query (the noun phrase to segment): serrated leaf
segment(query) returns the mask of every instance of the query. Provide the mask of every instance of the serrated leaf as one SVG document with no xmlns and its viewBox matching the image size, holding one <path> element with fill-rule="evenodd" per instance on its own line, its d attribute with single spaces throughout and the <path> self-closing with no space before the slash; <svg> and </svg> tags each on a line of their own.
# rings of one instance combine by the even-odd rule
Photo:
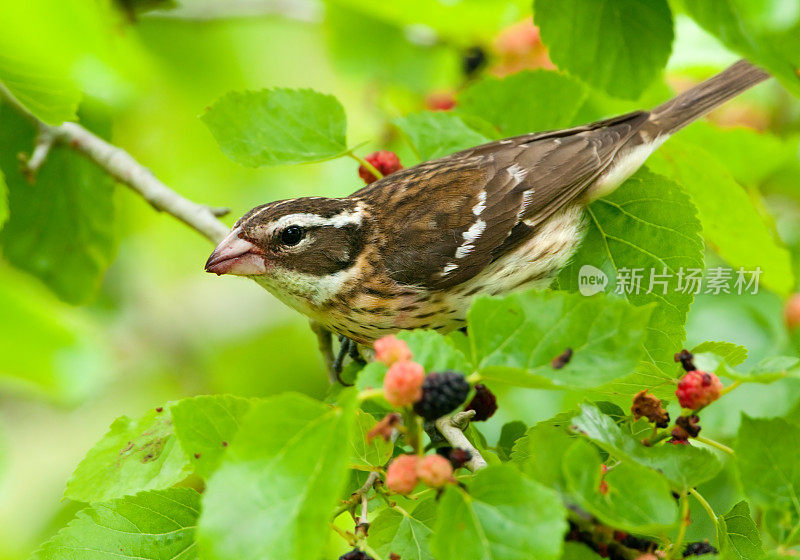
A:
<svg viewBox="0 0 800 560">
<path fill-rule="evenodd" d="M 679 288 L 679 274 L 682 269 L 685 275 L 691 269 L 703 270 L 703 244 L 700 235 L 701 228 L 690 199 L 681 187 L 668 179 L 641 169 L 612 194 L 593 203 L 588 207 L 589 227 L 581 247 L 559 277 L 559 287 L 573 291 L 580 290 L 581 268 L 588 265 L 608 277 L 607 291 L 620 291 L 634 306 L 655 303 L 645 344 L 649 359 L 668 375 L 674 372 L 673 354 L 683 346 L 686 316 L 694 295 Z M 632 394 L 650 385 L 638 386 L 628 385 L 618 391 Z M 637 269 L 640 277 L 638 288 L 635 279 Z"/>
<path fill-rule="evenodd" d="M 526 434 L 527 428 L 524 422 L 518 420 L 505 423 L 502 427 L 500 435 L 496 446 L 498 455 L 501 460 L 505 462 L 511 460 L 511 455 L 517 441 Z"/>
<path fill-rule="evenodd" d="M 208 478 L 218 465 L 228 443 L 232 441 L 239 428 L 241 420 L 250 409 L 251 401 L 230 395 L 214 395 L 184 399 L 170 406 L 170 411 L 174 424 L 174 431 L 195 472 L 203 478 Z"/>
<path fill-rule="evenodd" d="M 579 504 L 602 522 L 610 526 L 632 532 L 650 535 L 657 535 L 673 526 L 678 519 L 678 510 L 668 482 L 663 476 L 648 468 L 629 461 L 623 461 L 613 467 L 603 476 L 601 472 L 602 461 L 598 452 L 585 440 L 576 440 L 564 455 L 563 470 L 569 492 L 577 499 Z M 607 484 L 607 492 L 601 492 L 600 484 L 603 478 Z"/>
<path fill-rule="evenodd" d="M 487 77 L 465 89 L 458 97 L 458 110 L 481 118 L 495 125 L 503 136 L 511 136 L 566 127 L 575 124 L 575 117 L 587 94 L 585 87 L 574 79 L 557 72 L 542 70 L 520 72 L 504 78 Z"/>
<path fill-rule="evenodd" d="M 758 528 L 750 515 L 750 509 L 748 503 L 743 500 L 738 503 L 726 514 L 718 518 L 721 527 L 724 527 L 725 544 L 723 546 L 723 554 L 738 560 L 759 560 L 764 553 Z"/>
<path fill-rule="evenodd" d="M 721 41 L 725 46 L 757 64 L 762 65 L 781 81 L 786 87 L 796 95 L 800 95 L 800 76 L 796 73 L 800 66 L 800 50 L 797 46 L 797 26 L 778 31 L 771 31 L 759 25 L 746 15 L 752 15 L 750 2 L 746 0 L 705 0 L 701 2 L 683 1 L 683 8 L 700 26 Z M 793 44 L 794 48 L 786 48 Z"/>
<path fill-rule="evenodd" d="M 343 107 L 335 97 L 307 89 L 276 88 L 269 90 L 238 92 L 230 92 L 215 102 L 201 117 L 226 155 L 238 163 L 252 167 L 318 161 L 340 155 L 346 151 L 346 117 Z"/>
<path fill-rule="evenodd" d="M 8 200 L 10 216 L 0 234 L 4 257 L 15 266 L 39 278 L 62 299 L 73 304 L 84 303 L 94 295 L 116 251 L 116 240 L 114 224 L 113 179 L 88 159 L 78 156 L 69 147 L 55 146 L 36 175 L 36 183 L 32 185 L 21 175 L 17 152 L 29 153 L 33 147 L 35 132 L 31 124 L 5 104 L 0 106 L 0 165 L 9 189 Z M 89 118 L 87 126 L 101 135 L 106 128 L 106 124 Z"/>
<path fill-rule="evenodd" d="M 441 499 L 431 547 L 437 560 L 480 560 L 494 558 L 509 560 L 526 560 L 533 558 L 540 560 L 554 560 L 560 557 L 564 535 L 567 530 L 566 511 L 555 493 L 536 482 L 526 479 L 513 467 L 507 465 L 489 466 L 479 471 L 469 485 L 469 493 L 454 486 L 448 487 Z"/>
<path fill-rule="evenodd" d="M 342 443 L 350 439 L 355 416 L 351 401 L 346 408 L 331 407 L 299 394 L 286 394 L 267 398 L 251 408 L 218 468 L 208 481 L 198 531 L 198 543 L 208 559 L 258 560 L 308 558 L 320 557 L 327 537 L 329 517 L 346 483 L 349 448 Z"/>
<path fill-rule="evenodd" d="M 528 477 L 541 483 L 548 487 L 553 488 L 562 492 L 566 490 L 566 483 L 564 479 L 562 468 L 564 455 L 575 438 L 568 433 L 564 425 L 555 425 L 549 422 L 542 422 L 526 430 L 526 434 L 515 443 L 511 456 L 512 462 L 520 468 Z"/>
<path fill-rule="evenodd" d="M 665 66 L 670 54 L 674 35 L 671 11 L 666 0 L 650 0 L 643 2 L 636 0 L 534 0 L 534 16 L 551 59 L 558 67 L 571 73 L 592 86 L 617 97 L 636 100 Z"/>
<path fill-rule="evenodd" d="M 632 372 L 642 355 L 642 347 L 651 311 L 650 307 L 635 307 L 622 300 L 600 296 L 586 297 L 576 294 L 531 291 L 500 297 L 480 297 L 473 304 L 468 315 L 468 326 L 479 371 L 485 380 L 529 387 L 587 388 L 602 385 Z M 562 369 L 554 369 L 551 361 L 569 348 L 573 351 L 571 360 Z"/>
<path fill-rule="evenodd" d="M 167 488 L 186 478 L 191 471 L 191 466 L 175 436 L 171 418 L 167 409 L 151 410 L 138 420 L 123 416 L 115 420 L 108 431 L 99 442 L 95 444 L 78 466 L 67 484 L 64 497 L 81 502 L 101 502 L 147 490 Z"/>
<path fill-rule="evenodd" d="M 676 490 L 684 492 L 714 477 L 721 470 L 722 465 L 713 453 L 707 450 L 691 446 L 677 445 L 662 445 L 654 447 L 646 447 L 631 436 L 624 433 L 618 424 L 610 417 L 602 413 L 594 405 L 584 404 L 581 408 L 579 415 L 572 419 L 572 429 L 583 434 L 605 451 L 615 458 L 633 461 L 663 474 L 674 486 Z"/>
<path fill-rule="evenodd" d="M 722 359 L 730 366 L 737 366 L 744 362 L 748 356 L 748 350 L 743 346 L 728 342 L 720 341 L 706 341 L 692 348 L 691 352 L 696 355 L 699 354 L 710 353 L 715 355 Z"/>
<path fill-rule="evenodd" d="M 431 528 L 424 522 L 415 516 L 417 507 L 410 515 L 405 511 L 389 508 L 384 509 L 371 523 L 369 529 L 369 546 L 383 558 L 388 558 L 391 553 L 397 554 L 402 560 L 434 560 L 430 550 L 429 540 L 432 533 Z M 419 505 L 424 506 L 425 502 Z"/>
<path fill-rule="evenodd" d="M 96 560 L 112 560 L 121 558 L 135 558 L 143 560 L 192 560 L 198 557 L 193 535 L 200 507 L 200 495 L 194 490 L 186 488 L 172 488 L 165 490 L 154 490 L 104 503 L 96 503 L 80 511 L 75 519 L 48 541 L 31 558 L 35 560 L 73 560 L 77 558 Z"/>
<path fill-rule="evenodd" d="M 371 415 L 361 411 L 356 411 L 356 421 L 353 436 L 350 440 L 350 468 L 362 470 L 374 470 L 385 465 L 391 457 L 394 446 L 391 441 L 386 441 L 380 436 L 373 438 L 371 442 L 367 443 L 367 435 L 377 422 Z"/>
<path fill-rule="evenodd" d="M 747 495 L 757 504 L 763 507 L 791 511 L 795 516 L 800 516 L 800 427 L 777 417 L 769 420 L 751 418 L 743 413 L 735 448 L 740 479 Z"/>
<path fill-rule="evenodd" d="M 405 133 L 422 161 L 438 158 L 468 148 L 488 142 L 490 139 L 471 128 L 458 115 L 444 112 L 421 112 L 394 119 L 393 123 Z"/>
<path fill-rule="evenodd" d="M 662 147 L 650 160 L 649 166 L 655 171 L 669 177 L 682 185 L 691 196 L 698 209 L 698 214 L 703 227 L 703 235 L 721 256 L 736 269 L 742 266 L 745 272 L 761 270 L 759 282 L 784 295 L 789 293 L 794 285 L 793 275 L 789 253 L 774 237 L 745 190 L 739 185 L 723 164 L 699 145 L 677 138 Z M 731 289 L 733 293 L 753 293 L 746 288 L 751 275 L 743 276 L 744 283 L 739 287 L 732 283 Z M 733 281 L 739 280 L 734 270 Z"/>
<path fill-rule="evenodd" d="M 455 344 L 451 338 L 442 335 L 435 331 L 414 330 L 412 331 L 402 331 L 396 336 L 407 343 L 413 355 L 413 360 L 423 366 L 426 372 L 452 370 L 467 374 L 471 372 L 473 367 L 469 360 Z"/>
</svg>

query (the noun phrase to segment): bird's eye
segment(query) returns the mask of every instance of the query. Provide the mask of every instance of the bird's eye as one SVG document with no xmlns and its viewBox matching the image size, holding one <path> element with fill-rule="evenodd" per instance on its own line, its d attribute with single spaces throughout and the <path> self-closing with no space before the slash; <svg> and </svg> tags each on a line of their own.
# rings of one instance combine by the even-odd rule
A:
<svg viewBox="0 0 800 560">
<path fill-rule="evenodd" d="M 282 231 L 280 235 L 281 243 L 287 246 L 293 246 L 298 244 L 303 238 L 305 234 L 304 230 L 298 226 L 289 226 Z"/>
</svg>

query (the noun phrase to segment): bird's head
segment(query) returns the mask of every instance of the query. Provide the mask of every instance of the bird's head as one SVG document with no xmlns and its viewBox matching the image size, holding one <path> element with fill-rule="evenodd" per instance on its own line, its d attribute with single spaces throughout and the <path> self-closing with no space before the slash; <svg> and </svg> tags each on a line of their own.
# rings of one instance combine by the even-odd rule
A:
<svg viewBox="0 0 800 560">
<path fill-rule="evenodd" d="M 228 274 L 251 277 L 278 296 L 286 296 L 318 303 L 330 296 L 354 264 L 364 245 L 364 222 L 362 204 L 355 200 L 311 197 L 273 202 L 254 208 L 237 221 L 229 235 L 221 241 L 206 263 L 205 271 L 219 275 Z"/>
</svg>

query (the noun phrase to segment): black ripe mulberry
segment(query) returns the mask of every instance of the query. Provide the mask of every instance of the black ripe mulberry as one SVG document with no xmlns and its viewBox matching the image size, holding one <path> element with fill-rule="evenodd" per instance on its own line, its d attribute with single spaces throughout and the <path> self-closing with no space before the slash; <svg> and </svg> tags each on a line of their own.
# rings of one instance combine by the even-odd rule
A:
<svg viewBox="0 0 800 560">
<path fill-rule="evenodd" d="M 498 409 L 497 400 L 494 394 L 483 384 L 477 384 L 475 387 L 475 394 L 471 400 L 466 406 L 464 410 L 474 410 L 476 413 L 471 420 L 475 421 L 484 421 L 489 419 Z"/>
<path fill-rule="evenodd" d="M 700 556 L 706 554 L 718 554 L 718 550 L 707 542 L 694 542 L 687 545 L 683 553 L 684 558 L 692 556 Z"/>
<path fill-rule="evenodd" d="M 446 371 L 439 373 L 431 373 L 425 379 L 422 386 L 422 398 L 414 404 L 414 411 L 426 420 L 432 421 L 454 410 L 463 403 L 469 393 L 470 387 L 463 374 L 451 371 Z"/>
</svg>

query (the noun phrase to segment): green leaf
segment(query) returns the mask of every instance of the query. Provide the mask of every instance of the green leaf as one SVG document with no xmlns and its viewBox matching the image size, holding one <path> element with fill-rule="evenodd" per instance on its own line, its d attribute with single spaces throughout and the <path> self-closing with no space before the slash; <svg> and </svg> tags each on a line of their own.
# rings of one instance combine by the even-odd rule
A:
<svg viewBox="0 0 800 560">
<path fill-rule="evenodd" d="M 590 388 L 610 382 L 633 371 L 642 354 L 642 345 L 651 311 L 650 307 L 635 307 L 622 300 L 600 296 L 586 297 L 576 294 L 531 291 L 500 297 L 481 297 L 474 302 L 468 316 L 468 326 L 480 372 L 484 379 L 526 387 Z M 572 359 L 561 369 L 554 369 L 550 362 L 569 348 L 573 350 Z"/>
<path fill-rule="evenodd" d="M 75 501 L 88 502 L 101 502 L 146 490 L 167 488 L 185 479 L 191 471 L 191 467 L 175 436 L 170 415 L 165 409 L 150 411 L 137 421 L 123 415 L 114 421 L 109 430 L 80 463 L 67 484 L 64 496 Z"/>
<path fill-rule="evenodd" d="M 600 491 L 602 461 L 598 452 L 585 440 L 578 440 L 571 445 L 564 457 L 563 469 L 568 489 L 582 507 L 607 525 L 627 531 L 649 535 L 657 535 L 672 527 L 678 519 L 677 505 L 672 496 L 670 485 L 663 476 L 650 469 L 629 461 L 623 461 L 609 469 L 604 478 L 608 486 L 606 494 Z"/>
<path fill-rule="evenodd" d="M 198 540 L 206 558 L 248 560 L 318 558 L 327 539 L 329 518 L 346 483 L 349 448 L 344 442 L 350 439 L 355 416 L 351 403 L 346 409 L 331 407 L 299 394 L 286 394 L 267 398 L 252 407 L 222 462 L 207 484 L 198 531 Z"/>
<path fill-rule="evenodd" d="M 238 163 L 252 167 L 319 161 L 343 154 L 346 150 L 346 119 L 344 109 L 335 97 L 307 89 L 276 88 L 269 90 L 238 92 L 230 92 L 215 102 L 201 117 L 226 155 Z"/>
<path fill-rule="evenodd" d="M 453 370 L 467 374 L 472 371 L 473 366 L 461 350 L 457 348 L 453 340 L 434 331 L 414 330 L 412 331 L 402 331 L 396 336 L 407 343 L 413 355 L 413 360 L 423 366 L 426 372 Z"/>
<path fill-rule="evenodd" d="M 566 488 L 562 467 L 564 455 L 574 439 L 567 431 L 564 426 L 553 424 L 549 422 L 542 422 L 526 430 L 526 434 L 515 443 L 511 456 L 512 462 L 516 465 L 529 477 L 547 486 L 563 492 Z"/>
<path fill-rule="evenodd" d="M 678 277 L 680 270 L 703 269 L 703 244 L 700 235 L 701 228 L 690 199 L 678 185 L 663 177 L 642 169 L 612 194 L 593 203 L 588 207 L 589 227 L 582 246 L 559 277 L 559 287 L 573 291 L 579 291 L 582 266 L 590 265 L 605 274 L 609 281 L 608 290 L 620 291 L 633 304 L 639 306 L 655 302 L 645 344 L 649 359 L 663 371 L 673 375 L 675 366 L 673 357 L 684 341 L 686 316 L 694 295 L 679 288 Z M 612 387 L 610 391 L 631 395 L 644 387 L 629 384 L 623 387 Z M 639 287 L 632 281 L 636 268 L 641 276 Z M 654 290 L 649 292 L 652 277 Z"/>
<path fill-rule="evenodd" d="M 35 131 L 31 124 L 3 103 L 0 107 L 0 167 L 7 181 L 10 216 L 0 235 L 4 257 L 15 266 L 38 277 L 63 300 L 74 304 L 86 302 L 95 294 L 116 250 L 114 221 L 113 180 L 92 162 L 75 154 L 69 147 L 59 146 L 53 148 L 37 175 L 35 184 L 31 185 L 21 174 L 17 153 L 30 152 L 34 145 Z M 107 129 L 106 124 L 85 118 L 85 126 L 102 135 Z"/>
<path fill-rule="evenodd" d="M 667 0 L 649 0 L 645 2 L 638 0 L 534 0 L 535 23 L 539 26 L 543 41 L 548 48 L 550 57 L 558 67 L 578 77 L 595 88 L 601 89 L 617 97 L 636 100 L 665 66 L 670 54 L 673 37 L 672 15 Z"/>
<path fill-rule="evenodd" d="M 438 158 L 468 148 L 488 142 L 490 139 L 471 128 L 457 115 L 445 112 L 420 112 L 397 118 L 392 122 L 406 134 L 422 161 Z"/>
<path fill-rule="evenodd" d="M 517 441 L 526 434 L 527 428 L 524 422 L 518 421 L 507 422 L 502 426 L 497 445 L 497 453 L 501 460 L 505 462 L 511 460 L 511 455 Z"/>
<path fill-rule="evenodd" d="M 728 342 L 720 341 L 706 341 L 694 347 L 690 352 L 695 355 L 709 353 L 717 356 L 723 360 L 730 366 L 737 366 L 744 362 L 748 356 L 748 350 L 743 346 Z"/>
<path fill-rule="evenodd" d="M 31 558 L 38 560 L 73 560 L 77 558 L 96 560 L 110 560 L 124 558 L 155 560 L 173 559 L 190 560 L 198 558 L 194 540 L 195 527 L 200 507 L 200 496 L 195 490 L 184 488 L 172 488 L 165 490 L 154 490 L 104 503 L 96 503 L 80 511 L 75 519 L 42 546 Z"/>
<path fill-rule="evenodd" d="M 764 553 L 758 528 L 751 517 L 748 503 L 743 500 L 738 503 L 726 514 L 718 517 L 718 522 L 724 529 L 725 544 L 722 545 L 722 551 L 727 557 L 739 560 L 757 560 L 762 557 Z"/>
<path fill-rule="evenodd" d="M 432 531 L 428 525 L 416 516 L 417 510 L 423 510 L 427 502 L 422 502 L 411 514 L 391 508 L 387 508 L 377 515 L 370 525 L 368 543 L 382 558 L 388 558 L 391 553 L 397 554 L 402 560 L 434 560 L 430 550 L 429 541 Z"/>
<path fill-rule="evenodd" d="M 650 159 L 649 166 L 654 170 L 669 177 L 684 186 L 696 204 L 703 229 L 703 235 L 721 256 L 736 269 L 742 267 L 747 272 L 760 268 L 762 272 L 759 281 L 781 294 L 787 294 L 795 287 L 789 252 L 776 240 L 747 193 L 736 181 L 723 164 L 699 145 L 677 138 L 665 145 Z M 746 283 L 738 287 L 732 284 L 730 289 L 735 293 L 752 293 L 746 287 L 751 275 L 747 274 L 743 279 Z M 737 281 L 738 277 L 734 270 L 733 281 Z"/>
<path fill-rule="evenodd" d="M 735 448 L 740 479 L 747 495 L 757 504 L 763 507 L 791 511 L 796 515 L 800 515 L 800 427 L 778 418 L 768 420 L 751 418 L 743 413 Z"/>
<path fill-rule="evenodd" d="M 230 395 L 218 395 L 214 396 L 200 396 L 181 400 L 169 408 L 174 424 L 174 431 L 186 455 L 190 460 L 195 472 L 203 478 L 208 478 L 218 465 L 228 443 L 232 441 L 239 428 L 240 422 L 251 407 L 251 401 Z"/>
<path fill-rule="evenodd" d="M 367 444 L 367 435 L 377 422 L 371 415 L 361 411 L 356 411 L 356 419 L 353 437 L 350 440 L 350 468 L 362 470 L 374 470 L 385 465 L 391 457 L 394 446 L 391 441 L 385 441 L 381 436 L 374 438 Z"/>
<path fill-rule="evenodd" d="M 582 433 L 605 451 L 616 458 L 633 461 L 663 474 L 674 486 L 676 490 L 684 492 L 714 477 L 721 470 L 722 465 L 713 453 L 707 450 L 691 446 L 669 444 L 652 447 L 646 447 L 631 436 L 624 433 L 611 417 L 601 413 L 594 405 L 585 404 L 581 408 L 580 414 L 572 419 L 572 429 Z"/>
<path fill-rule="evenodd" d="M 701 2 L 686 1 L 682 3 L 685 10 L 701 27 L 716 37 L 727 47 L 755 63 L 762 65 L 781 81 L 783 85 L 796 95 L 800 95 L 800 77 L 796 74 L 800 64 L 800 51 L 797 47 L 797 26 L 782 30 L 770 30 L 754 21 L 752 15 L 753 6 L 749 0 L 705 0 Z M 790 44 L 795 48 L 787 48 Z"/>
<path fill-rule="evenodd" d="M 495 125 L 504 137 L 546 130 L 562 128 L 575 124 L 575 117 L 587 94 L 585 87 L 574 79 L 554 71 L 538 70 L 520 72 L 504 78 L 487 77 L 466 88 L 458 97 L 458 110 L 484 119 Z"/>
<path fill-rule="evenodd" d="M 513 467 L 507 465 L 489 466 L 478 472 L 469 485 L 469 493 L 454 486 L 448 487 L 441 499 L 431 544 L 436 560 L 479 560 L 497 558 L 508 560 L 535 558 L 539 560 L 558 559 L 561 554 L 564 534 L 567 530 L 566 511 L 560 500 L 552 490 L 525 478 Z"/>
</svg>

